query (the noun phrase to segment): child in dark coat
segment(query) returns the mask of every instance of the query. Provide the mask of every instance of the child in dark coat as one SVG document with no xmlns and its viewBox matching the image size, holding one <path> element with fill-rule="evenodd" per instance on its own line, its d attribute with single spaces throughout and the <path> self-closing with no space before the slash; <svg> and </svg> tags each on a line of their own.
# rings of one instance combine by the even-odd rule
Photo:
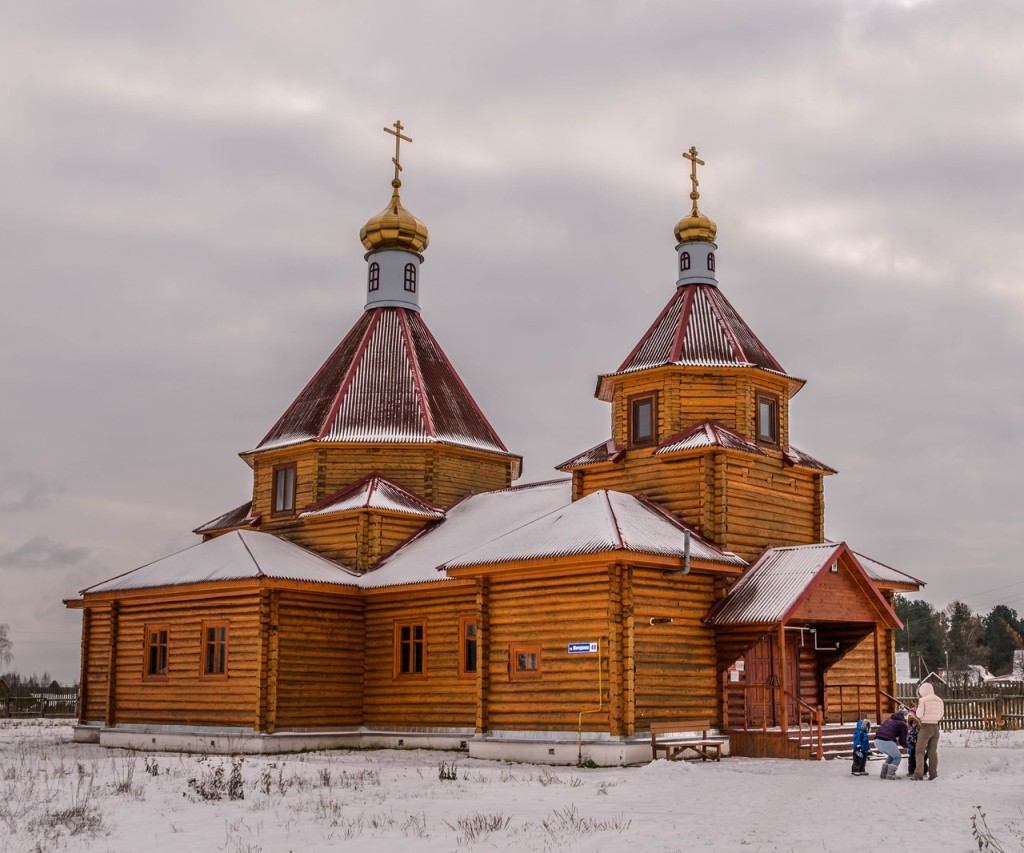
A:
<svg viewBox="0 0 1024 853">
<path fill-rule="evenodd" d="M 908 767 L 907 772 L 907 776 L 914 775 L 918 760 L 917 743 L 920 730 L 920 722 L 915 713 L 915 709 L 911 709 L 908 716 L 907 751 Z M 927 772 L 927 755 L 920 757 L 924 762 L 924 772 Z"/>
<path fill-rule="evenodd" d="M 853 751 L 852 774 L 856 776 L 867 776 L 866 762 L 870 749 L 870 732 L 871 724 L 869 719 L 859 720 L 853 738 Z"/>
</svg>

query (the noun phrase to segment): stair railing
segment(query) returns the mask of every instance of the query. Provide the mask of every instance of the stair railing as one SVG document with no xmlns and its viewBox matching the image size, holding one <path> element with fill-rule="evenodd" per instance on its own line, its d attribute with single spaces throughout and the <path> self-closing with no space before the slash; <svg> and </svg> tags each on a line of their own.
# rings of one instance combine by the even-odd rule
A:
<svg viewBox="0 0 1024 853">
<path fill-rule="evenodd" d="M 821 706 L 813 706 L 786 690 L 784 695 L 791 699 L 797 704 L 798 712 L 798 729 L 800 742 L 803 743 L 803 727 L 804 719 L 807 718 L 808 730 L 807 739 L 818 760 L 823 760 L 823 711 Z"/>
</svg>

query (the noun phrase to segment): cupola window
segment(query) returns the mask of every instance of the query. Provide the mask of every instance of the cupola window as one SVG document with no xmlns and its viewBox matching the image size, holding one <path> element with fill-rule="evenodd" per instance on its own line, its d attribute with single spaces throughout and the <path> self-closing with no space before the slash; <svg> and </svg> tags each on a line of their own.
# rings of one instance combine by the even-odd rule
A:
<svg viewBox="0 0 1024 853">
<path fill-rule="evenodd" d="M 377 291 L 379 288 L 380 268 L 378 262 L 372 262 L 369 267 L 369 272 L 368 289 L 370 292 Z"/>
<path fill-rule="evenodd" d="M 779 445 L 779 401 L 777 396 L 758 392 L 756 396 L 756 433 L 758 442 L 766 444 Z"/>
<path fill-rule="evenodd" d="M 709 253 L 707 257 L 707 267 L 708 271 L 715 272 L 715 257 L 714 253 Z"/>
<path fill-rule="evenodd" d="M 416 278 L 417 276 L 417 271 L 415 265 L 411 263 L 405 265 L 404 282 L 404 287 L 405 291 L 415 293 L 417 286 Z"/>
<path fill-rule="evenodd" d="M 691 264 L 690 253 L 688 252 L 682 252 L 680 255 L 680 271 L 686 271 L 690 269 Z"/>
<path fill-rule="evenodd" d="M 296 464 L 292 464 L 276 466 L 273 470 L 273 494 L 272 515 L 293 514 L 295 506 Z"/>
<path fill-rule="evenodd" d="M 630 445 L 639 446 L 655 443 L 656 403 L 656 398 L 653 394 L 640 397 L 630 398 Z"/>
</svg>

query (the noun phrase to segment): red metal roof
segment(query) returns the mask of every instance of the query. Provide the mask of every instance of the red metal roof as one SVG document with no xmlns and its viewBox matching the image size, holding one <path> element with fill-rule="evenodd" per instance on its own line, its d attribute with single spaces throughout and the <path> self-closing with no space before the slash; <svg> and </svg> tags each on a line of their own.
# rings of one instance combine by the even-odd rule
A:
<svg viewBox="0 0 1024 853">
<path fill-rule="evenodd" d="M 806 453 L 792 446 L 788 446 L 784 451 L 784 457 L 787 463 L 794 466 L 800 466 L 820 470 L 831 474 L 838 473 L 835 469 Z"/>
<path fill-rule="evenodd" d="M 365 509 L 373 509 L 393 512 L 431 519 L 440 519 L 445 517 L 444 510 L 396 484 L 377 474 L 371 474 L 308 507 L 299 514 L 299 518 L 305 518 Z"/>
<path fill-rule="evenodd" d="M 561 470 L 608 462 L 618 462 L 624 455 L 626 448 L 618 446 L 613 440 L 607 440 L 555 466 L 556 470 Z"/>
<path fill-rule="evenodd" d="M 511 455 L 473 399 L 418 312 L 398 307 L 379 307 L 367 310 L 256 448 L 262 450 L 307 441 L 398 443 L 439 443 Z"/>
<path fill-rule="evenodd" d="M 662 442 L 655 454 L 660 455 L 690 450 L 718 447 L 746 452 L 756 455 L 765 455 L 764 451 L 754 442 L 737 432 L 711 419 L 707 419 L 682 432 L 669 437 Z"/>
<path fill-rule="evenodd" d="M 716 285 L 701 283 L 680 286 L 652 325 L 617 370 L 609 376 L 671 364 L 707 367 L 756 367 L 787 376 L 782 367 L 742 319 Z"/>
</svg>

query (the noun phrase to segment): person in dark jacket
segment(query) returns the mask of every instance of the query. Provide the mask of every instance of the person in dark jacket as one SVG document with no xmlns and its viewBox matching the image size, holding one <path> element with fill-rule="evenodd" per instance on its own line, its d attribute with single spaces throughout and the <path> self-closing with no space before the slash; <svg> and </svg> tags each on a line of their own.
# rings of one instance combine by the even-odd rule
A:
<svg viewBox="0 0 1024 853">
<path fill-rule="evenodd" d="M 886 760 L 883 764 L 880 773 L 880 779 L 886 779 L 895 780 L 897 769 L 902 759 L 899 746 L 906 748 L 908 729 L 903 711 L 897 711 L 878 727 L 875 734 L 875 748 L 886 755 Z"/>
<path fill-rule="evenodd" d="M 859 720 L 853 738 L 853 751 L 852 774 L 860 776 L 868 775 L 865 768 L 867 757 L 870 751 L 870 732 L 871 724 L 870 719 Z"/>
</svg>

